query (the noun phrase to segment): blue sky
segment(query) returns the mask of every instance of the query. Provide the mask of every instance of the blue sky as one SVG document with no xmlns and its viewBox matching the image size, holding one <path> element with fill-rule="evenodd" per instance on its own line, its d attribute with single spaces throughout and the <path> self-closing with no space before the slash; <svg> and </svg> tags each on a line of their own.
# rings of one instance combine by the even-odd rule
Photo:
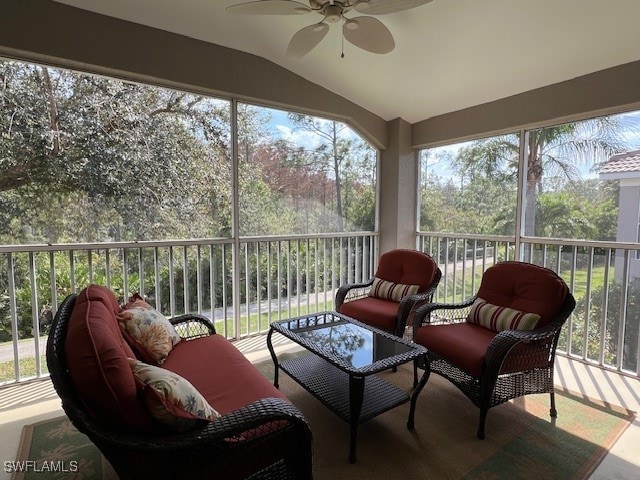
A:
<svg viewBox="0 0 640 480">
<path fill-rule="evenodd" d="M 640 149 L 640 111 L 634 111 L 616 115 L 615 116 L 621 124 L 623 129 L 621 135 L 628 145 L 628 151 Z M 460 149 L 471 144 L 471 141 L 445 146 L 432 149 L 428 164 L 428 171 L 440 177 L 450 179 L 458 176 L 452 174 L 447 160 L 440 163 L 434 163 L 435 159 L 435 154 L 447 154 L 454 158 Z M 586 161 L 584 162 L 576 162 L 581 178 L 585 179 L 590 178 L 597 178 L 597 172 L 593 170 L 593 161 Z"/>
<path fill-rule="evenodd" d="M 271 133 L 275 138 L 288 140 L 307 149 L 314 149 L 321 145 L 321 140 L 319 136 L 311 132 L 297 131 L 293 128 L 292 123 L 289 119 L 287 111 L 272 109 L 267 109 L 271 117 L 269 124 Z M 352 129 L 348 127 L 340 134 L 348 137 L 357 135 Z"/>
<path fill-rule="evenodd" d="M 275 138 L 288 140 L 308 149 L 313 149 L 320 145 L 319 137 L 310 132 L 294 131 L 287 111 L 275 109 L 267 109 L 271 117 L 269 124 L 271 133 Z M 640 111 L 633 111 L 616 115 L 625 130 L 621 134 L 628 144 L 631 150 L 640 149 Z M 440 165 L 429 163 L 429 171 L 441 177 L 448 178 L 453 178 L 447 161 Z M 582 178 L 596 178 L 598 173 L 594 171 L 590 162 L 580 162 L 577 166 Z M 440 152 L 447 152 L 454 157 L 458 150 L 473 142 L 464 142 L 457 144 L 440 147 L 432 150 Z M 351 136 L 356 134 L 350 130 Z"/>
</svg>

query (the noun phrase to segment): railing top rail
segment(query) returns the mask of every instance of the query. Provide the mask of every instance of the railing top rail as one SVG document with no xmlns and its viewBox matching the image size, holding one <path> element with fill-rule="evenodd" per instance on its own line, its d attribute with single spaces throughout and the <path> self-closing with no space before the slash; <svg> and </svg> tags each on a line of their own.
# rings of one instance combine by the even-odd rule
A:
<svg viewBox="0 0 640 480">
<path fill-rule="evenodd" d="M 81 243 L 46 244 L 0 245 L 0 253 L 20 253 L 79 250 L 84 251 L 90 250 L 123 249 L 164 247 L 176 247 L 221 244 L 229 244 L 233 242 L 233 238 L 227 237 L 219 237 L 215 238 L 203 238 L 176 240 L 135 241 L 123 242 L 103 242 Z M 377 232 L 336 232 L 330 233 L 299 235 L 265 236 L 252 236 L 240 237 L 240 243 L 255 242 L 301 240 L 327 238 L 337 238 L 360 237 L 377 236 Z"/>
<path fill-rule="evenodd" d="M 486 241 L 513 242 L 515 242 L 515 236 L 499 235 L 480 235 L 474 234 L 454 233 L 436 232 L 432 232 L 418 231 L 417 234 L 419 236 L 428 236 L 440 238 L 449 238 L 464 239 Z"/>
<path fill-rule="evenodd" d="M 556 245 L 574 247 L 588 247 L 635 250 L 640 249 L 640 243 L 628 242 L 583 240 L 556 238 L 536 237 L 528 237 L 522 236 L 520 239 L 521 243 Z M 420 231 L 416 233 L 420 236 L 427 236 L 439 238 L 449 238 L 485 241 L 515 242 L 515 238 L 510 236 L 490 235 L 482 235 L 458 233 L 426 232 Z"/>
<path fill-rule="evenodd" d="M 521 241 L 524 243 L 543 244 L 585 247 L 605 248 L 618 249 L 630 249 L 628 250 L 640 249 L 640 243 L 627 242 L 578 240 L 554 238 L 526 237 L 521 237 Z"/>
<path fill-rule="evenodd" d="M 208 238 L 204 239 L 167 240 L 147 241 L 109 242 L 74 243 L 50 244 L 0 245 L 0 253 L 58 251 L 83 250 L 125 249 L 180 246 L 218 244 L 229 243 L 233 240 L 229 238 Z"/>
<path fill-rule="evenodd" d="M 285 235 L 265 236 L 243 236 L 239 239 L 241 243 L 254 242 L 285 241 L 292 240 L 303 240 L 312 239 L 333 238 L 364 237 L 379 236 L 377 232 L 369 231 L 360 231 L 356 232 L 336 232 L 312 234 Z"/>
</svg>

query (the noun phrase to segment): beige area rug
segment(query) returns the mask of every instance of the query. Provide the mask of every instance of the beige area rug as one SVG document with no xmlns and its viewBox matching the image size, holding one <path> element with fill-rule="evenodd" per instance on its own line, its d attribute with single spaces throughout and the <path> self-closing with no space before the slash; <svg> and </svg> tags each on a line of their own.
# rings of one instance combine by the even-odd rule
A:
<svg viewBox="0 0 640 480">
<path fill-rule="evenodd" d="M 554 422 L 549 415 L 549 395 L 530 395 L 491 409 L 487 417 L 485 441 L 476 438 L 479 411 L 458 389 L 438 375 L 432 375 L 417 401 L 414 431 L 406 429 L 409 407 L 407 403 L 358 426 L 357 463 L 347 463 L 349 426 L 300 387 L 285 374 L 280 374 L 281 389 L 302 411 L 311 425 L 315 444 L 315 478 L 319 480 L 386 479 L 474 479 L 493 480 L 534 479 L 538 480 L 583 479 L 588 477 L 634 418 L 633 413 L 619 407 L 606 406 L 567 392 L 555 392 L 558 415 Z M 411 387 L 413 373 L 406 365 L 395 372 L 383 372 L 380 376 L 402 387 Z"/>
<path fill-rule="evenodd" d="M 286 375 L 280 374 L 280 388 L 303 412 L 310 424 L 314 439 L 314 472 L 316 480 L 393 479 L 481 479 L 485 480 L 520 479 L 583 479 L 588 477 L 633 418 L 632 413 L 622 409 L 604 405 L 564 392 L 556 393 L 559 416 L 555 422 L 549 418 L 549 395 L 533 395 L 490 409 L 486 427 L 487 438 L 482 442 L 475 437 L 479 412 L 457 389 L 437 375 L 432 375 L 418 400 L 413 432 L 406 428 L 409 405 L 405 404 L 360 425 L 358 430 L 357 463 L 348 463 L 349 426 L 337 417 Z M 65 416 L 37 424 L 25 426 L 18 461 L 64 460 L 63 466 L 71 467 L 71 461 L 77 462 L 77 472 L 30 472 L 19 474 L 13 478 L 37 478 L 112 479 L 113 472 L 94 446 L 71 426 Z M 409 388 L 413 379 L 409 368 L 402 367 L 396 372 L 385 372 L 380 375 L 390 382 Z M 267 362 L 258 367 L 271 379 L 272 365 Z"/>
</svg>

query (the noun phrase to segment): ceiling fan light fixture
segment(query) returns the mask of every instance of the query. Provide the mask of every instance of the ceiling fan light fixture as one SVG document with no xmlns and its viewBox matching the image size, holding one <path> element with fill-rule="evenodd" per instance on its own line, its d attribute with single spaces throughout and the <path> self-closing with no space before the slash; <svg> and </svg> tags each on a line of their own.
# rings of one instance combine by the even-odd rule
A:
<svg viewBox="0 0 640 480">
<path fill-rule="evenodd" d="M 360 0 L 353 4 L 353 7 L 358 11 L 364 13 L 366 13 L 367 9 L 369 9 L 371 5 L 370 4 L 369 0 Z"/>
<path fill-rule="evenodd" d="M 358 27 L 359 29 L 359 24 L 357 20 L 349 19 L 345 22 L 345 28 L 349 30 L 356 30 Z"/>
</svg>

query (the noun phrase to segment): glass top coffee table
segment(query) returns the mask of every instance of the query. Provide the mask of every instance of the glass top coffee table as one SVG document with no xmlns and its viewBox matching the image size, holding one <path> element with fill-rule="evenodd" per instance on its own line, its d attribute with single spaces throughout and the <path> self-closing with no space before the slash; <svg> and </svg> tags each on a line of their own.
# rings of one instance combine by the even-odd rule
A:
<svg viewBox="0 0 640 480">
<path fill-rule="evenodd" d="M 343 420 L 350 424 L 349 462 L 353 463 L 356 459 L 356 440 L 358 424 L 366 421 L 384 412 L 410 401 L 410 411 L 406 427 L 413 430 L 415 406 L 418 395 L 426 383 L 429 376 L 427 350 L 423 347 L 334 312 L 323 312 L 272 323 L 267 338 L 267 344 L 275 366 L 274 385 L 278 387 L 278 374 L 281 369 L 318 399 Z M 374 374 L 410 362 L 414 361 L 414 376 L 413 385 L 409 392 L 389 383 Z M 305 348 L 308 352 L 280 363 L 273 348 L 272 336 L 275 331 Z M 422 361 L 427 368 L 418 382 L 417 361 Z"/>
</svg>

